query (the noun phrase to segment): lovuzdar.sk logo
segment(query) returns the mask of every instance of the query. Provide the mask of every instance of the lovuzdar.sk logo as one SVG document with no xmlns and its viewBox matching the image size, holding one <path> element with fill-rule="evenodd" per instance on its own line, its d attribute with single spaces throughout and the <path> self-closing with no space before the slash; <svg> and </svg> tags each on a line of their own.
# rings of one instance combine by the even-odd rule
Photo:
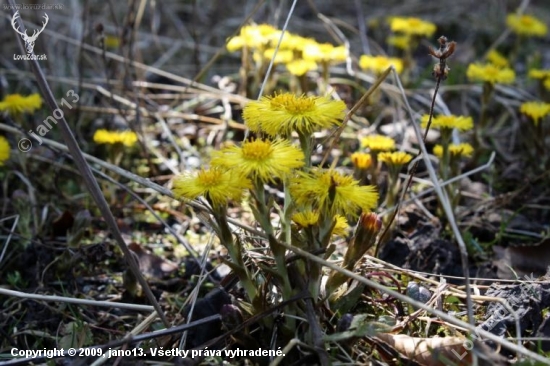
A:
<svg viewBox="0 0 550 366">
<path fill-rule="evenodd" d="M 14 60 L 34 60 L 32 59 L 41 60 L 47 60 L 47 56 L 45 54 L 39 55 L 35 55 L 33 52 L 36 40 L 45 28 L 48 23 L 49 19 L 48 15 L 45 12 L 44 18 L 45 20 L 40 30 L 34 30 L 32 35 L 30 37 L 25 30 L 25 32 L 20 31 L 19 27 L 16 23 L 17 18 L 21 19 L 19 12 L 18 10 L 13 16 L 11 24 L 14 30 L 21 36 L 25 43 L 25 46 L 27 53 L 26 55 L 18 55 L 14 54 Z"/>
</svg>

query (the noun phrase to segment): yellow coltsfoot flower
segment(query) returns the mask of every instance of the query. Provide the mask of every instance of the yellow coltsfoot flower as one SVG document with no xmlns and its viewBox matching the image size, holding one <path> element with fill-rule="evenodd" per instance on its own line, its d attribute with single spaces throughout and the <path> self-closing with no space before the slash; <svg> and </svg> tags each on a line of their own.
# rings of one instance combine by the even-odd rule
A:
<svg viewBox="0 0 550 366">
<path fill-rule="evenodd" d="M 94 142 L 101 144 L 122 144 L 129 147 L 134 145 L 138 139 L 136 134 L 132 131 L 109 131 L 104 129 L 100 129 L 95 132 L 93 138 Z"/>
<path fill-rule="evenodd" d="M 174 178 L 172 191 L 177 198 L 195 199 L 201 196 L 205 197 L 210 204 L 215 207 L 225 207 L 229 199 L 239 202 L 242 197 L 244 190 L 252 187 L 251 183 L 247 178 L 235 171 L 225 171 L 217 167 L 209 169 L 203 169 L 197 172 L 182 174 Z"/>
<path fill-rule="evenodd" d="M 291 74 L 297 76 L 302 76 L 306 74 L 307 72 L 317 70 L 317 63 L 313 61 L 304 60 L 302 59 L 297 59 L 299 60 L 294 60 L 285 64 L 285 66 L 289 72 Z"/>
<path fill-rule="evenodd" d="M 468 143 L 461 143 L 459 144 L 449 144 L 449 153 L 451 156 L 470 157 L 475 149 Z M 438 144 L 434 146 L 433 150 L 433 154 L 439 158 L 442 158 L 443 154 L 443 146 Z"/>
<path fill-rule="evenodd" d="M 469 65 L 467 71 L 467 76 L 469 80 L 476 81 L 480 81 L 487 82 L 491 84 L 499 83 L 500 84 L 512 84 L 515 80 L 515 73 L 512 69 L 505 67 L 499 67 L 493 64 L 488 64 L 474 63 Z"/>
<path fill-rule="evenodd" d="M 378 56 L 362 55 L 359 60 L 359 65 L 363 70 L 368 70 L 377 74 L 381 74 L 383 72 L 392 65 L 394 67 L 397 73 L 401 73 L 403 70 L 403 62 L 401 59 L 382 56 Z"/>
<path fill-rule="evenodd" d="M 436 29 L 436 24 L 413 17 L 394 17 L 390 19 L 390 27 L 393 32 L 397 32 L 409 35 L 431 37 L 435 33 Z"/>
<path fill-rule="evenodd" d="M 395 140 L 387 136 L 374 134 L 363 138 L 361 141 L 362 146 L 366 148 L 370 149 L 371 152 L 376 153 L 383 151 L 389 151 L 395 149 Z"/>
<path fill-rule="evenodd" d="M 541 21 L 534 16 L 526 15 L 508 14 L 506 20 L 506 24 L 511 30 L 517 34 L 524 36 L 545 36 L 548 30 L 546 24 Z"/>
<path fill-rule="evenodd" d="M 255 132 L 262 131 L 271 136 L 288 136 L 294 131 L 307 135 L 320 130 L 340 124 L 345 115 L 346 104 L 342 101 L 331 100 L 327 97 L 300 96 L 290 93 L 283 93 L 272 96 L 263 97 L 258 101 L 253 101 L 247 104 L 243 112 L 243 116 L 246 126 Z"/>
<path fill-rule="evenodd" d="M 523 103 L 520 107 L 520 111 L 531 118 L 536 126 L 539 124 L 540 120 L 547 116 L 550 112 L 550 103 L 539 102 L 533 101 L 535 102 L 529 102 Z"/>
<path fill-rule="evenodd" d="M 487 55 L 486 58 L 488 62 L 498 67 L 504 68 L 509 66 L 509 62 L 508 59 L 496 50 L 492 49 Z"/>
<path fill-rule="evenodd" d="M 301 150 L 291 145 L 290 141 L 286 140 L 279 140 L 273 141 L 257 139 L 250 141 L 245 141 L 241 147 L 235 146 L 228 147 L 214 153 L 211 163 L 214 166 L 219 166 L 227 169 L 239 171 L 244 175 L 254 180 L 259 180 L 263 182 L 272 181 L 277 178 L 283 178 L 288 176 L 296 169 L 304 166 L 304 155 Z"/>
<path fill-rule="evenodd" d="M 473 128 L 473 119 L 470 117 L 464 116 L 444 115 L 440 115 L 442 116 L 432 117 L 431 128 L 442 129 L 451 129 L 455 128 L 461 131 L 465 131 L 469 130 Z M 429 115 L 423 115 L 421 119 L 421 127 L 426 129 L 429 118 Z"/>
<path fill-rule="evenodd" d="M 399 166 L 404 165 L 408 163 L 413 159 L 412 155 L 402 151 L 396 152 L 383 152 L 378 155 L 378 160 L 388 165 Z"/>
<path fill-rule="evenodd" d="M 313 204 L 316 209 L 330 215 L 347 215 L 356 216 L 359 209 L 366 211 L 370 211 L 377 206 L 378 198 L 378 194 L 375 186 L 360 186 L 358 181 L 349 176 L 344 176 L 334 170 L 313 169 L 311 173 L 306 173 L 300 172 L 297 177 L 292 178 L 290 184 L 290 192 L 295 201 L 299 205 L 304 206 Z"/>
<path fill-rule="evenodd" d="M 11 116 L 19 114 L 24 112 L 28 113 L 32 113 L 36 110 L 40 108 L 42 104 L 42 99 L 38 93 L 35 93 L 28 96 L 23 96 L 20 94 L 11 94 L 6 96 L 2 102 L 0 102 L 0 111 L 7 111 Z"/>
<path fill-rule="evenodd" d="M 360 152 L 356 152 L 351 155 L 351 160 L 354 166 L 359 169 L 364 170 L 369 168 L 372 164 L 372 158 L 370 154 Z"/>
</svg>

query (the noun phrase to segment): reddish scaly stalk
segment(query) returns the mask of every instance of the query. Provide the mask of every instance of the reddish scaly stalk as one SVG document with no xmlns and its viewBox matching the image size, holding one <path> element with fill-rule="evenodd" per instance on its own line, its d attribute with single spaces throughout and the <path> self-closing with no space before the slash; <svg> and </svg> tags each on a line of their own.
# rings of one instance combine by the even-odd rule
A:
<svg viewBox="0 0 550 366">
<path fill-rule="evenodd" d="M 440 47 L 436 50 L 430 47 L 429 50 L 429 54 L 439 59 L 439 63 L 435 64 L 432 75 L 436 78 L 436 84 L 430 108 L 429 117 L 423 138 L 423 142 L 425 143 L 433 118 L 435 102 L 438 91 L 441 81 L 445 80 L 450 70 L 445 61 L 454 53 L 456 46 L 456 42 L 453 41 L 449 42 L 445 36 L 441 36 L 438 40 Z M 396 207 L 381 236 L 380 237 L 375 250 L 375 257 L 377 257 L 381 244 L 385 242 L 386 240 L 393 222 L 401 206 L 401 200 L 399 200 Z M 420 159 L 421 152 L 420 150 L 415 159 L 415 162 L 411 170 L 405 187 L 403 192 L 407 192 L 411 185 L 417 169 Z"/>
</svg>

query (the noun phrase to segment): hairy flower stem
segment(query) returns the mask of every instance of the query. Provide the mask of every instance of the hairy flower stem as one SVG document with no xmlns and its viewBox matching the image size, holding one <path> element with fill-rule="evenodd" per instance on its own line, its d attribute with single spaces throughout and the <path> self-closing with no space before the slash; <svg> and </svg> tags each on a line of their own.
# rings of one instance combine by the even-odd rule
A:
<svg viewBox="0 0 550 366">
<path fill-rule="evenodd" d="M 304 159 L 305 163 L 304 167 L 304 171 L 309 171 L 311 164 L 312 140 L 312 136 L 309 134 L 305 134 L 301 132 L 298 132 L 300 144 L 305 157 Z"/>
<path fill-rule="evenodd" d="M 282 280 L 283 286 L 282 292 L 284 300 L 288 300 L 292 295 L 292 287 L 291 287 L 287 269 L 285 255 L 286 251 L 285 248 L 280 245 L 275 237 L 273 227 L 270 220 L 270 213 L 265 202 L 265 193 L 263 183 L 259 180 L 255 180 L 254 195 L 256 202 L 256 209 L 255 213 L 256 219 L 260 224 L 266 235 L 276 264 L 277 272 Z"/>
<path fill-rule="evenodd" d="M 257 290 L 255 285 L 251 278 L 250 274 L 245 265 L 242 256 L 242 249 L 239 244 L 234 242 L 233 236 L 230 228 L 228 224 L 225 210 L 215 210 L 214 215 L 215 218 L 220 230 L 220 239 L 222 243 L 227 249 L 232 262 L 231 268 L 235 272 L 248 295 L 252 304 L 255 304 L 255 298 L 257 294 Z"/>
</svg>

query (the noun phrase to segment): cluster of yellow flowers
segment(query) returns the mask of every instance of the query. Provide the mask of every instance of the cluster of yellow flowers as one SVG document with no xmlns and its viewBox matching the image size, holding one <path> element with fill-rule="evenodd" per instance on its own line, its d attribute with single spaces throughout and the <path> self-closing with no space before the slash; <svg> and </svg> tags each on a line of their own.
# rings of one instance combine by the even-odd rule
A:
<svg viewBox="0 0 550 366">
<path fill-rule="evenodd" d="M 193 174 L 183 174 L 175 179 L 173 191 L 178 198 L 193 199 L 203 195 L 214 207 L 224 207 L 230 199 L 238 200 L 244 190 L 251 188 L 251 184 L 263 187 L 264 183 L 272 182 L 276 179 L 288 181 L 290 194 L 303 216 L 297 216 L 300 226 L 306 226 L 313 214 L 304 216 L 306 212 L 324 212 L 333 216 L 342 215 L 356 215 L 359 208 L 365 211 L 370 211 L 377 205 L 378 195 L 374 186 L 360 186 L 356 180 L 332 170 L 317 169 L 307 170 L 304 152 L 300 148 L 293 146 L 287 138 L 292 132 L 308 136 L 313 132 L 340 124 L 345 112 L 345 103 L 323 97 L 307 97 L 284 93 L 250 102 L 245 108 L 243 114 L 246 125 L 253 131 L 269 135 L 272 139 L 254 139 L 243 142 L 241 146 L 230 146 L 214 153 L 210 165 L 210 169 Z"/>
<path fill-rule="evenodd" d="M 362 55 L 359 60 L 359 65 L 362 69 L 370 71 L 376 74 L 380 74 L 385 71 L 388 67 L 393 66 L 398 74 L 403 71 L 403 63 L 402 59 L 383 56 L 378 56 Z"/>
<path fill-rule="evenodd" d="M 424 37 L 430 37 L 436 32 L 436 24 L 414 17 L 391 17 L 389 21 L 391 29 L 395 34 L 387 38 L 388 43 L 398 48 L 406 50 L 411 49 L 416 43 L 415 38 Z"/>
<path fill-rule="evenodd" d="M 384 135 L 372 134 L 361 139 L 361 143 L 362 147 L 368 149 L 370 155 L 360 152 L 354 153 L 351 157 L 352 162 L 358 169 L 366 169 L 371 165 L 373 161 L 379 161 L 384 163 L 389 166 L 395 166 L 400 167 L 408 163 L 412 159 L 412 155 L 401 151 L 396 152 L 392 152 L 396 147 L 395 140 Z M 371 158 L 367 158 L 368 155 Z"/>
<path fill-rule="evenodd" d="M 284 64 L 289 72 L 294 75 L 301 76 L 309 71 L 316 70 L 319 65 L 335 64 L 343 62 L 348 58 L 348 50 L 343 46 L 335 46 L 329 43 L 319 43 L 313 39 L 300 36 L 287 31 L 282 38 L 277 54 L 274 60 L 275 64 Z M 253 59 L 258 62 L 264 60 L 271 60 L 281 37 L 282 31 L 268 24 L 261 24 L 259 25 L 248 25 L 241 28 L 239 35 L 228 40 L 226 47 L 228 51 L 233 52 L 243 49 L 252 51 Z"/>
</svg>

